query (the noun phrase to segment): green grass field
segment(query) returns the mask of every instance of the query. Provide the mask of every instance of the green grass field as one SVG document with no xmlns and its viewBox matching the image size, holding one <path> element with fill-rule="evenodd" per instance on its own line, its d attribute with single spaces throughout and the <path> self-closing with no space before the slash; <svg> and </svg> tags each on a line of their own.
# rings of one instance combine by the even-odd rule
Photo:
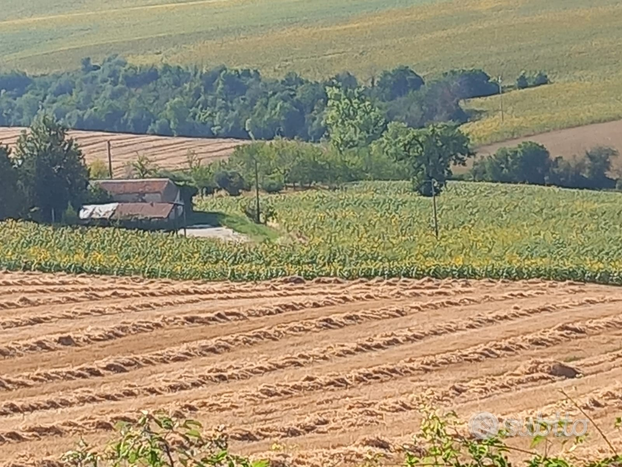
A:
<svg viewBox="0 0 622 467">
<path fill-rule="evenodd" d="M 555 81 L 555 85 L 540 89 L 513 93 L 507 96 L 508 118 L 500 123 L 497 99 L 476 100 L 468 105 L 484 112 L 484 119 L 467 126 L 476 143 L 486 143 L 539 132 L 622 118 L 622 66 L 619 59 L 619 45 L 622 41 L 622 4 L 616 0 L 447 0 L 313 0 L 114 0 L 103 2 L 92 0 L 67 0 L 52 3 L 42 0 L 23 1 L 7 0 L 0 13 L 0 58 L 3 68 L 18 68 L 38 72 L 76 67 L 83 56 L 99 57 L 118 52 L 139 63 L 167 61 L 187 64 L 245 66 L 255 67 L 270 75 L 282 75 L 291 69 L 317 79 L 346 69 L 367 78 L 397 64 L 408 64 L 427 77 L 451 68 L 480 67 L 511 82 L 522 70 L 546 70 Z"/>
<path fill-rule="evenodd" d="M 384 276 L 395 277 L 483 277 L 572 279 L 622 284 L 622 194 L 567 190 L 540 187 L 465 183 L 452 183 L 439 200 L 440 240 L 435 239 L 431 224 L 432 201 L 410 193 L 407 183 L 377 183 L 359 184 L 340 191 L 311 191 L 264 197 L 262 201 L 272 203 L 277 213 L 276 221 L 283 236 L 280 240 L 248 244 L 226 244 L 209 240 L 184 238 L 166 234 L 133 232 L 116 229 L 57 228 L 12 222 L 0 224 L 0 268 L 114 274 L 137 274 L 154 277 L 251 280 L 293 275 L 309 277 L 336 276 L 347 278 Z M 239 216 L 244 199 L 211 198 L 199 204 L 202 210 Z"/>
</svg>

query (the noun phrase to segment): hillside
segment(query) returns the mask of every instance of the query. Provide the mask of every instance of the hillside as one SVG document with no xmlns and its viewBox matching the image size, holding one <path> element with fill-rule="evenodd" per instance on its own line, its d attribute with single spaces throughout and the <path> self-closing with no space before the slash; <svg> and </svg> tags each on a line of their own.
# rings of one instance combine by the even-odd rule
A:
<svg viewBox="0 0 622 467">
<path fill-rule="evenodd" d="M 407 64 L 429 77 L 451 68 L 479 67 L 511 84 L 522 70 L 546 70 L 556 84 L 539 89 L 510 93 L 507 98 L 507 119 L 502 125 L 497 118 L 498 103 L 495 98 L 471 102 L 472 107 L 484 113 L 484 118 L 468 127 L 477 142 L 483 144 L 541 132 L 622 118 L 619 94 L 622 84 L 618 45 L 622 40 L 622 5 L 616 0 L 553 0 L 546 2 L 538 0 L 351 0 L 344 2 L 289 0 L 267 0 L 253 3 L 247 0 L 203 1 L 138 0 L 130 6 L 123 0 L 101 3 L 94 0 L 68 1 L 52 6 L 42 0 L 34 0 L 27 3 L 9 0 L 0 14 L 0 59 L 6 68 L 45 71 L 78 67 L 81 58 L 88 56 L 98 59 L 108 54 L 119 53 L 138 63 L 168 62 L 212 66 L 218 64 L 255 67 L 268 75 L 282 75 L 291 69 L 310 77 L 323 77 L 345 70 L 369 77 L 398 64 Z"/>
<path fill-rule="evenodd" d="M 186 166 L 188 152 L 193 152 L 205 163 L 221 159 L 225 159 L 232 154 L 236 146 L 249 143 L 247 141 L 228 139 L 208 139 L 152 136 L 148 135 L 135 135 L 115 133 L 72 131 L 68 134 L 75 139 L 82 149 L 89 164 L 97 158 L 108 163 L 107 146 L 107 141 L 111 141 L 111 151 L 113 163 L 113 170 L 116 176 L 123 176 L 125 164 L 135 161 L 139 155 L 147 156 L 161 169 L 178 169 Z M 0 128 L 0 143 L 14 145 L 22 129 L 18 128 Z"/>
</svg>

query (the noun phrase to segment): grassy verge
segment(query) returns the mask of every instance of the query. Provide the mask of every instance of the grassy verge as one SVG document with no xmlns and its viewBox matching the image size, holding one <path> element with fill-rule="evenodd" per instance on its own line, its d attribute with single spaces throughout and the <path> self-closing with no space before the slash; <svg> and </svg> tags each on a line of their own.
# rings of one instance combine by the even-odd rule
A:
<svg viewBox="0 0 622 467">
<path fill-rule="evenodd" d="M 273 242 L 278 240 L 280 236 L 279 232 L 268 226 L 255 223 L 243 215 L 227 212 L 216 212 L 198 211 L 193 214 L 191 221 L 192 224 L 198 225 L 202 224 L 217 227 L 221 226 L 230 228 L 236 232 L 247 236 L 252 240 L 256 242 L 265 242 L 263 241 Z"/>
</svg>

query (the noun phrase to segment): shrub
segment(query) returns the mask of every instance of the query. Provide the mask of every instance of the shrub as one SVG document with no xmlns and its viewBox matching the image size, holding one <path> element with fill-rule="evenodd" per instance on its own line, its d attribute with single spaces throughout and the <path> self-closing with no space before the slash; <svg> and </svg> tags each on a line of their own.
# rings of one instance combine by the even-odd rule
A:
<svg viewBox="0 0 622 467">
<path fill-rule="evenodd" d="M 550 80 L 547 74 L 541 71 L 534 76 L 533 81 L 533 86 L 535 87 L 549 84 Z"/>
<path fill-rule="evenodd" d="M 243 207 L 244 214 L 251 220 L 256 223 L 258 221 L 262 224 L 266 224 L 271 221 L 276 217 L 276 211 L 274 207 L 271 203 L 268 203 L 264 200 L 260 202 L 260 215 L 258 220 L 257 213 L 256 201 L 254 198 L 248 200 Z"/>
<path fill-rule="evenodd" d="M 66 453 L 62 459 L 70 467 L 101 467 L 108 465 L 119 467 L 171 467 L 179 465 L 186 467 L 267 467 L 269 462 L 263 461 L 253 462 L 247 458 L 229 453 L 228 438 L 220 428 L 208 436 L 203 435 L 201 423 L 193 420 L 174 418 L 162 413 L 151 414 L 144 411 L 135 423 L 122 423 L 117 426 L 118 434 L 103 452 L 97 451 L 83 441 L 79 443 L 77 449 Z"/>
<path fill-rule="evenodd" d="M 231 196 L 239 196 L 242 190 L 248 189 L 248 185 L 240 173 L 236 171 L 225 170 L 221 170 L 214 175 L 214 179 L 218 187 L 226 191 Z"/>
<path fill-rule="evenodd" d="M 545 85 L 550 84 L 550 80 L 547 74 L 542 71 L 538 71 L 540 72 L 529 74 L 523 71 L 517 79 L 516 84 L 517 89 L 524 89 L 528 88 L 541 86 Z"/>
<path fill-rule="evenodd" d="M 98 185 L 91 184 L 88 188 L 83 201 L 83 204 L 104 204 L 112 202 L 112 197 L 109 192 L 105 190 Z"/>
<path fill-rule="evenodd" d="M 585 435 L 571 434 L 566 435 L 567 422 L 538 419 L 532 421 L 525 432 L 531 439 L 529 449 L 515 448 L 506 441 L 518 427 L 506 422 L 501 426 L 484 424 L 472 417 L 466 434 L 455 412 L 447 413 L 422 405 L 420 428 L 411 441 L 399 447 L 405 458 L 401 464 L 407 467 L 511 467 L 510 453 L 519 454 L 525 458 L 525 464 L 530 467 L 602 467 L 619 466 L 622 461 L 622 456 L 600 428 L 595 426 L 611 452 L 608 457 L 592 459 L 588 461 L 580 460 L 572 452 L 587 440 Z M 95 450 L 82 440 L 75 450 L 66 453 L 62 460 L 68 467 L 178 467 L 267 467 L 271 464 L 265 460 L 255 461 L 230 453 L 228 438 L 222 426 L 206 436 L 200 423 L 194 420 L 174 418 L 164 414 L 143 412 L 137 421 L 132 423 L 122 422 L 117 426 L 118 434 L 103 452 Z M 373 466 L 385 465 L 385 453 L 369 451 L 364 465 Z M 391 451 L 391 444 L 378 438 L 385 451 Z M 593 421 L 577 403 L 569 399 L 589 421 Z M 619 430 L 622 420 L 618 417 L 613 427 Z M 552 454 L 555 444 L 560 445 L 559 454 Z M 386 465 L 398 465 L 393 458 Z M 481 420 L 498 421 L 487 417 Z"/>
<path fill-rule="evenodd" d="M 277 175 L 266 178 L 261 184 L 261 189 L 270 194 L 279 193 L 284 189 L 284 182 L 282 178 Z"/>
<path fill-rule="evenodd" d="M 92 180 L 102 180 L 110 178 L 109 170 L 105 163 L 100 159 L 96 159 L 88 166 L 89 174 L 89 178 Z"/>
<path fill-rule="evenodd" d="M 442 75 L 444 79 L 456 84 L 456 94 L 461 99 L 467 99 L 491 96 L 499 93 L 500 89 L 499 84 L 491 80 L 490 76 L 482 70 L 476 69 L 468 70 L 453 70 Z"/>
<path fill-rule="evenodd" d="M 516 83 L 516 87 L 519 89 L 525 89 L 529 87 L 529 84 L 528 79 L 524 71 L 517 79 Z"/>
<path fill-rule="evenodd" d="M 75 225 L 79 222 L 79 217 L 77 212 L 72 205 L 69 205 L 64 212 L 62 218 L 62 222 L 67 225 Z"/>
</svg>

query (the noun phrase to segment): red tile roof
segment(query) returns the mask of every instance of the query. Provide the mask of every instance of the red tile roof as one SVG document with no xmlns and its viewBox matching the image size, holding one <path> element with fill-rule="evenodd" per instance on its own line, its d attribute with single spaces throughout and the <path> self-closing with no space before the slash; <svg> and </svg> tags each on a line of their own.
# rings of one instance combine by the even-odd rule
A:
<svg viewBox="0 0 622 467">
<path fill-rule="evenodd" d="M 163 194 L 166 189 L 172 182 L 168 179 L 138 179 L 134 180 L 102 180 L 93 182 L 103 189 L 114 195 L 141 194 L 147 194 L 158 193 Z"/>
</svg>

